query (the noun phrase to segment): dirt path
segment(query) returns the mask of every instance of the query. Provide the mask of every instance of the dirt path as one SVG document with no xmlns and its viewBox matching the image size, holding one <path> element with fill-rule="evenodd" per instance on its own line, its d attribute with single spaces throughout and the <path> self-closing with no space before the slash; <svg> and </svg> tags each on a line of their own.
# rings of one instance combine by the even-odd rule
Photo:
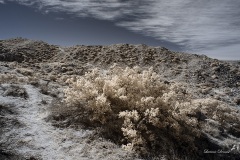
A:
<svg viewBox="0 0 240 160">
<path fill-rule="evenodd" d="M 10 126 L 14 128 L 7 130 L 7 128 L 1 136 L 0 144 L 8 144 L 7 150 L 23 156 L 27 158 L 33 157 L 37 159 L 50 160 L 71 160 L 98 159 L 122 159 L 127 158 L 126 153 L 119 148 L 113 144 L 109 142 L 104 142 L 100 140 L 88 144 L 88 137 L 91 133 L 91 131 L 85 130 L 61 129 L 53 127 L 52 125 L 44 120 L 48 115 L 48 106 L 42 103 L 43 98 L 48 104 L 51 102 L 52 98 L 48 96 L 41 94 L 38 89 L 30 85 L 26 85 L 22 86 L 28 94 L 27 99 L 17 97 L 7 96 L 3 96 L 3 90 L 0 96 L 0 105 L 5 106 L 11 107 L 11 112 L 17 114 L 13 115 L 10 114 L 6 116 L 9 120 L 14 118 L 21 124 L 20 127 L 16 126 Z M 2 85 L 5 89 L 9 87 L 9 85 Z"/>
</svg>

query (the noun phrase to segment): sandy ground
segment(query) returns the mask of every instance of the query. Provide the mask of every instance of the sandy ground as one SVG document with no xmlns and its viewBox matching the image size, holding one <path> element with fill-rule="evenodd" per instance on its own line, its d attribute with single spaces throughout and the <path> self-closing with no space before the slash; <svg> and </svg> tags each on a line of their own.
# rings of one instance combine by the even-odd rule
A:
<svg viewBox="0 0 240 160">
<path fill-rule="evenodd" d="M 157 72 L 166 83 L 179 82 L 186 84 L 193 98 L 212 98 L 226 102 L 229 106 L 240 109 L 240 61 L 225 62 L 203 56 L 174 52 L 162 47 L 151 47 L 143 45 L 134 45 L 122 44 L 107 46 L 82 46 L 64 47 L 49 45 L 43 42 L 27 40 L 18 38 L 4 41 L 0 41 L 0 122 L 1 126 L 0 131 L 0 160 L 10 159 L 17 160 L 26 159 L 61 160 L 107 159 L 111 160 L 124 159 L 137 159 L 133 153 L 124 151 L 121 147 L 107 140 L 95 135 L 96 131 L 79 127 L 78 129 L 68 126 L 54 125 L 54 121 L 50 118 L 56 101 L 62 100 L 64 96 L 62 90 L 67 87 L 64 82 L 67 78 L 82 75 L 87 71 L 94 67 L 98 67 L 102 69 L 106 69 L 114 63 L 124 66 L 133 66 L 137 65 L 143 68 L 153 67 L 155 72 Z M 228 140 L 240 145 L 240 139 L 229 135 Z M 220 144 L 224 142 L 225 138 L 215 139 L 211 137 L 214 142 Z M 67 124 L 64 119 L 56 122 L 57 123 Z"/>
<path fill-rule="evenodd" d="M 49 159 L 54 160 L 93 159 L 129 159 L 126 152 L 125 152 L 117 146 L 110 142 L 104 141 L 100 139 L 90 142 L 89 137 L 93 133 L 89 130 L 84 130 L 80 129 L 78 130 L 67 128 L 62 129 L 54 127 L 49 123 L 45 120 L 49 114 L 48 105 L 44 105 L 42 101 L 45 100 L 45 103 L 51 103 L 52 97 L 41 94 L 37 88 L 33 86 L 29 85 L 24 85 L 20 87 L 22 87 L 26 92 L 28 96 L 27 100 L 19 97 L 6 96 L 0 95 L 0 105 L 5 106 L 15 114 L 11 114 L 5 115 L 0 118 L 5 118 L 9 121 L 13 120 L 18 122 L 20 124 L 16 126 L 11 126 L 11 129 L 5 127 L 2 134 L 0 143 L 6 145 L 4 149 L 6 152 L 9 151 L 13 152 L 16 154 L 21 155 L 25 158 L 31 158 L 48 160 Z M 9 88 L 10 85 L 2 84 L 1 88 L 1 92 L 5 89 Z"/>
</svg>

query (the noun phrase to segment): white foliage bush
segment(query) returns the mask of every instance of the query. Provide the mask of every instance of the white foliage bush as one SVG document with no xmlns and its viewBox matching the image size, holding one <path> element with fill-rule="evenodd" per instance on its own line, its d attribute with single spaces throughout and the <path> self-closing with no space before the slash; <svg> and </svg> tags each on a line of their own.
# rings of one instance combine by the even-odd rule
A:
<svg viewBox="0 0 240 160">
<path fill-rule="evenodd" d="M 130 68 L 122 68 L 114 65 L 107 71 L 100 70 L 96 68 L 80 77 L 68 79 L 69 88 L 65 90 L 66 99 L 65 100 L 69 107 L 73 106 L 81 108 L 82 113 L 87 114 L 85 117 L 92 126 L 105 126 L 110 132 L 121 133 L 117 135 L 123 138 L 121 141 L 123 148 L 136 151 L 142 154 L 147 153 L 152 150 L 156 151 L 165 152 L 168 145 L 175 146 L 171 149 L 177 148 L 181 151 L 180 147 L 185 146 L 186 152 L 190 152 L 196 150 L 194 142 L 201 135 L 201 131 L 205 126 L 205 131 L 209 131 L 209 126 L 206 130 L 205 119 L 212 119 L 218 121 L 222 124 L 233 123 L 239 122 L 239 113 L 222 102 L 211 99 L 201 99 L 191 100 L 191 94 L 186 93 L 186 85 L 178 83 L 165 84 L 160 78 L 158 74 L 153 71 L 153 67 L 146 70 L 142 70 L 138 67 Z M 201 119 L 201 115 L 204 115 L 204 119 Z"/>
<path fill-rule="evenodd" d="M 69 78 L 67 82 L 71 84 L 71 87 L 65 90 L 66 98 L 66 102 L 70 105 L 82 105 L 91 110 L 95 114 L 92 118 L 104 124 L 108 117 L 102 116 L 103 115 L 117 114 L 121 111 L 138 109 L 136 110 L 144 111 L 148 108 L 153 108 L 158 106 L 163 101 L 159 98 L 168 90 L 166 85 L 162 82 L 160 82 L 157 74 L 153 72 L 153 69 L 151 68 L 147 71 L 139 72 L 140 68 L 136 67 L 123 69 L 119 67 L 113 67 L 109 72 L 105 73 L 101 73 L 101 71 L 97 69 L 92 70 L 92 72 L 87 73 L 82 77 L 80 77 L 76 80 Z"/>
</svg>

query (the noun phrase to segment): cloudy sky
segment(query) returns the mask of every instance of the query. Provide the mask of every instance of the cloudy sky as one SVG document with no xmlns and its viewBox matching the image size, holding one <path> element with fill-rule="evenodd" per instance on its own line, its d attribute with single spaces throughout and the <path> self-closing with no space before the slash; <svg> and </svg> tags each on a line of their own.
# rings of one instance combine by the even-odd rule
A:
<svg viewBox="0 0 240 160">
<path fill-rule="evenodd" d="M 142 0 L 68 0 L 0 0 L 0 39 L 5 39 L 15 37 L 21 37 L 39 40 L 43 40 L 52 44 L 62 45 L 66 46 L 78 44 L 91 45 L 103 45 L 119 43 L 144 44 L 155 46 L 163 46 L 172 50 L 179 51 L 183 51 L 192 53 L 205 54 L 211 57 L 221 59 L 240 59 L 240 0 Z"/>
</svg>

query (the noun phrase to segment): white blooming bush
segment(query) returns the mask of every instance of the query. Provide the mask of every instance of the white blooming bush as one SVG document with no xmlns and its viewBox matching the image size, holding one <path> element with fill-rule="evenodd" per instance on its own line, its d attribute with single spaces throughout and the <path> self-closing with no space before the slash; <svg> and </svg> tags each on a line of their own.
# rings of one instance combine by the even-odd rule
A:
<svg viewBox="0 0 240 160">
<path fill-rule="evenodd" d="M 70 87 L 65 90 L 66 102 L 69 107 L 77 107 L 79 112 L 84 115 L 83 121 L 87 122 L 91 126 L 100 126 L 106 130 L 109 135 L 118 140 L 118 143 L 122 143 L 124 149 L 135 151 L 144 155 L 150 152 L 161 153 L 169 153 L 175 150 L 174 152 L 193 152 L 197 149 L 195 145 L 196 140 L 201 136 L 201 130 L 206 128 L 205 119 L 212 119 L 224 123 L 239 121 L 239 114 L 235 113 L 235 110 L 230 108 L 219 101 L 210 99 L 191 100 L 191 95 L 187 93 L 185 85 L 180 83 L 174 83 L 166 84 L 162 81 L 158 74 L 153 71 L 153 67 L 146 70 L 142 70 L 138 67 L 130 68 L 122 68 L 115 65 L 108 70 L 100 70 L 96 68 L 82 76 L 73 78 L 66 80 Z"/>
</svg>

